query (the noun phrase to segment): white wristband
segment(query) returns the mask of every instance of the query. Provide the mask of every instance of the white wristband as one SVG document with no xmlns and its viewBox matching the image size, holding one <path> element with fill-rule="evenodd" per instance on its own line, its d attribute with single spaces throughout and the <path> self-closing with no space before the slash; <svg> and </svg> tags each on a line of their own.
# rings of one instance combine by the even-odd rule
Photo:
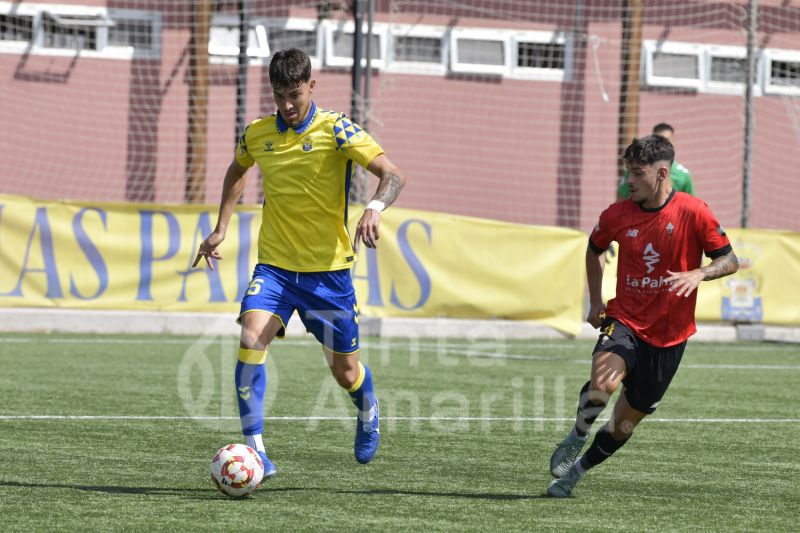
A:
<svg viewBox="0 0 800 533">
<path fill-rule="evenodd" d="M 366 209 L 371 209 L 379 211 L 377 212 L 382 212 L 385 208 L 385 204 L 383 201 L 377 200 L 371 200 L 366 207 Z"/>
</svg>

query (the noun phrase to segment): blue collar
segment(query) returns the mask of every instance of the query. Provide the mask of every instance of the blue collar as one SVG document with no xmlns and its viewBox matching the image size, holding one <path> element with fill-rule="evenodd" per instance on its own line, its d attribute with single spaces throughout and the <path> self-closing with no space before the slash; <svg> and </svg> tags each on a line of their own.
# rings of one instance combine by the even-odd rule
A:
<svg viewBox="0 0 800 533">
<path fill-rule="evenodd" d="M 296 133 L 301 134 L 305 132 L 312 123 L 317 111 L 317 108 L 313 100 L 307 116 L 294 130 Z M 277 128 L 280 133 L 285 133 L 289 127 L 282 118 L 280 112 L 276 111 L 276 122 Z"/>
</svg>

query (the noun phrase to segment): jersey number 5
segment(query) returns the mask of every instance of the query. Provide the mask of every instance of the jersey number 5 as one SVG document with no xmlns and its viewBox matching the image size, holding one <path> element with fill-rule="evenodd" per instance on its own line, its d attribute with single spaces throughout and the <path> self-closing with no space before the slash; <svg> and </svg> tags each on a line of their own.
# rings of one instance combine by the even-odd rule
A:
<svg viewBox="0 0 800 533">
<path fill-rule="evenodd" d="M 257 295 L 260 291 L 262 287 L 263 280 L 259 278 L 254 278 L 251 282 L 247 290 L 247 295 Z"/>
</svg>

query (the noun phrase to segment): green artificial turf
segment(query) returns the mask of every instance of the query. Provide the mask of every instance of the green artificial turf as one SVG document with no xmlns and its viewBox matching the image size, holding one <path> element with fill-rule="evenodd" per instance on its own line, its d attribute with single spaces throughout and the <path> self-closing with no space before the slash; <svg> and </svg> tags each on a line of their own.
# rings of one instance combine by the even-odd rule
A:
<svg viewBox="0 0 800 533">
<path fill-rule="evenodd" d="M 310 338 L 277 340 L 269 353 L 269 385 L 265 442 L 279 473 L 247 500 L 231 500 L 216 492 L 207 473 L 215 449 L 241 439 L 233 381 L 237 339 L 131 336 L 3 335 L 0 339 L 0 512 L 3 531 L 81 530 L 361 530 L 472 531 L 550 530 L 791 531 L 799 526 L 800 349 L 796 346 L 765 343 L 709 344 L 689 342 L 683 364 L 655 415 L 646 419 L 626 446 L 584 478 L 569 501 L 541 497 L 549 482 L 548 461 L 554 446 L 570 429 L 579 389 L 589 376 L 591 342 L 362 339 L 363 357 L 372 368 L 381 405 L 381 449 L 371 465 L 358 465 L 353 458 L 354 407 L 330 376 L 319 348 Z"/>
</svg>

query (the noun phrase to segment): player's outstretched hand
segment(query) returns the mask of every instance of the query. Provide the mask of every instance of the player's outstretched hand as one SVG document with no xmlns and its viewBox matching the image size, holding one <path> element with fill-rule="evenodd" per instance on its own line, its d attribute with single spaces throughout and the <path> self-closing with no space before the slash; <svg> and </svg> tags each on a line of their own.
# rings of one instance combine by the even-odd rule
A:
<svg viewBox="0 0 800 533">
<path fill-rule="evenodd" d="M 220 235 L 216 233 L 212 233 L 202 242 L 192 265 L 193 268 L 197 266 L 201 258 L 205 258 L 206 263 L 211 270 L 214 270 L 214 265 L 211 259 L 223 260 L 223 258 L 216 249 L 224 239 L 224 235 Z"/>
<path fill-rule="evenodd" d="M 689 297 L 692 292 L 698 287 L 705 277 L 705 274 L 699 269 L 698 269 L 687 272 L 672 272 L 667 270 L 668 277 L 665 281 L 672 284 L 669 290 L 679 296 Z"/>
<path fill-rule="evenodd" d="M 599 328 L 605 316 L 606 306 L 602 302 L 598 304 L 590 304 L 590 307 L 587 318 L 587 322 L 595 328 Z"/>
<path fill-rule="evenodd" d="M 353 244 L 354 252 L 358 254 L 359 243 L 362 242 L 369 248 L 376 248 L 379 237 L 379 229 L 381 218 L 380 211 L 373 209 L 366 209 L 357 225 Z"/>
</svg>

